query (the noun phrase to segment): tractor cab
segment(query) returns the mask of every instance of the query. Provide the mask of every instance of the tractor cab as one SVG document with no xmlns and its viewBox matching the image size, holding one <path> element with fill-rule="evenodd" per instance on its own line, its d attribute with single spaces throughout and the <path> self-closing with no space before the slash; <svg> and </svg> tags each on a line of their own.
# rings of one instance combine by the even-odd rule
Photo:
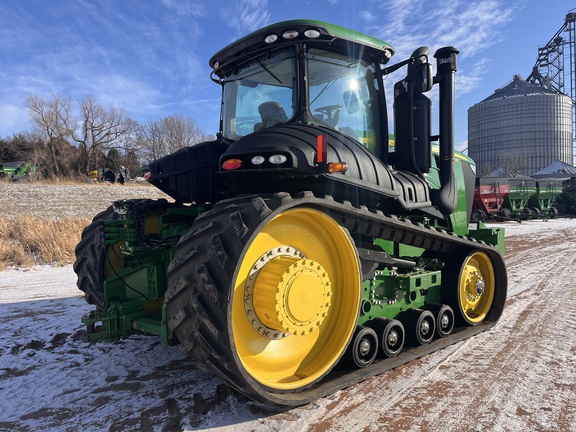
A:
<svg viewBox="0 0 576 432">
<path fill-rule="evenodd" d="M 380 65 L 386 63 L 394 53 L 393 48 L 384 42 L 337 26 L 314 21 L 299 20 L 276 24 L 240 40 L 217 53 L 210 61 L 216 81 L 223 85 L 223 95 L 221 132 L 224 139 L 235 141 L 255 132 L 280 124 L 298 123 L 329 128 L 349 137 L 375 151 L 383 135 L 379 129 L 387 127 L 385 120 L 385 102 Z"/>
<path fill-rule="evenodd" d="M 234 141 L 250 134 L 279 124 L 300 123 L 321 126 L 335 130 L 373 148 L 375 144 L 376 130 L 379 126 L 379 110 L 380 104 L 377 80 L 375 78 L 375 65 L 356 59 L 351 59 L 348 55 L 319 48 L 309 48 L 299 56 L 298 44 L 264 53 L 240 66 L 223 78 L 222 138 Z M 304 63 L 299 67 L 298 58 L 302 58 Z"/>
<path fill-rule="evenodd" d="M 457 200 L 453 168 L 453 76 L 456 69 L 456 48 L 448 47 L 437 51 L 438 75 L 433 77 L 426 46 L 419 48 L 407 59 L 389 67 L 385 67 L 395 50 L 385 42 L 351 30 L 318 21 L 296 20 L 268 26 L 225 47 L 211 58 L 212 79 L 222 86 L 221 139 L 230 146 L 220 159 L 221 173 L 227 188 L 232 194 L 273 192 L 279 190 L 295 193 L 305 190 L 322 193 L 328 190 L 337 198 L 376 207 L 390 206 L 407 211 L 418 210 L 440 219 L 455 211 Z M 432 158 L 431 101 L 425 94 L 435 82 L 440 83 L 440 140 L 438 164 Z M 389 146 L 388 116 L 384 82 L 385 76 L 405 66 L 408 75 L 394 85 L 394 146 Z"/>
</svg>

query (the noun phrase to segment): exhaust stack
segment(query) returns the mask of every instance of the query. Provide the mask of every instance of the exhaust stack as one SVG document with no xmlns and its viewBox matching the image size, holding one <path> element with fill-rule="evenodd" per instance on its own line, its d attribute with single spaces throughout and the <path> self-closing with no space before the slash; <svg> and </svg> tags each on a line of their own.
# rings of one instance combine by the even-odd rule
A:
<svg viewBox="0 0 576 432">
<path fill-rule="evenodd" d="M 439 139 L 440 143 L 439 160 L 440 189 L 431 191 L 432 203 L 446 216 L 454 212 L 457 205 L 457 194 L 454 170 L 454 79 L 457 68 L 456 59 L 459 52 L 454 46 L 439 48 L 434 55 L 437 60 L 437 74 L 434 78 L 434 82 L 439 84 Z"/>
</svg>

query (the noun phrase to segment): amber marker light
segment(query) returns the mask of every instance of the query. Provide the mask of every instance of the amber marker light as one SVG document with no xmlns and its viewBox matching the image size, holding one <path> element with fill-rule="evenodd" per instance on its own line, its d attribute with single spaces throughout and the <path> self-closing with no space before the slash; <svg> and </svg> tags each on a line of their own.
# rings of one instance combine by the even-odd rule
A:
<svg viewBox="0 0 576 432">
<path fill-rule="evenodd" d="M 338 162 L 334 163 L 329 163 L 328 165 L 329 173 L 335 173 L 339 172 L 340 173 L 344 173 L 347 171 L 348 167 L 347 163 L 341 162 Z"/>
<path fill-rule="evenodd" d="M 242 161 L 239 159 L 229 159 L 225 161 L 224 161 L 222 165 L 222 169 L 225 170 L 234 170 L 238 169 L 242 167 Z"/>
</svg>

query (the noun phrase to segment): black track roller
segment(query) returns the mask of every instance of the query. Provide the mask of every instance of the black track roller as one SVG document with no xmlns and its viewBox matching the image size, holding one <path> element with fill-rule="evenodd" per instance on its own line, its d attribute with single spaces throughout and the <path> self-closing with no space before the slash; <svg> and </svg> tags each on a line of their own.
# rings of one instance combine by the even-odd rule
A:
<svg viewBox="0 0 576 432">
<path fill-rule="evenodd" d="M 378 335 L 371 327 L 357 326 L 353 337 L 348 347 L 345 357 L 347 359 L 347 363 L 358 368 L 363 368 L 372 364 L 375 359 L 378 352 Z"/>
<path fill-rule="evenodd" d="M 425 345 L 431 342 L 434 336 L 436 324 L 434 314 L 428 310 L 416 309 L 410 309 L 400 314 L 399 318 L 402 322 L 406 331 L 406 342 L 412 346 L 421 345 Z"/>
<path fill-rule="evenodd" d="M 434 314 L 436 322 L 436 335 L 439 337 L 445 337 L 449 336 L 454 328 L 455 317 L 453 311 L 451 307 L 447 305 L 437 304 L 426 304 L 423 309 L 428 310 Z"/>
<path fill-rule="evenodd" d="M 375 318 L 367 324 L 376 331 L 380 345 L 380 352 L 387 357 L 396 357 L 401 351 L 404 345 L 405 337 L 405 332 L 404 327 L 400 321 L 393 319 L 379 318 Z"/>
</svg>

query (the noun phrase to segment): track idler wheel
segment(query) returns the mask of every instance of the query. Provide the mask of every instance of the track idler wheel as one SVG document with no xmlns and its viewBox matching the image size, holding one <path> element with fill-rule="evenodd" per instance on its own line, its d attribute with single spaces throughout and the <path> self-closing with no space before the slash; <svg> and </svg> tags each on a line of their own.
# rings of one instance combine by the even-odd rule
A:
<svg viewBox="0 0 576 432">
<path fill-rule="evenodd" d="M 378 352 L 379 338 L 375 330 L 369 327 L 361 326 L 357 326 L 353 337 L 347 349 L 345 357 L 349 365 L 359 368 L 364 368 L 370 366 L 375 359 Z"/>
<path fill-rule="evenodd" d="M 446 337 L 450 335 L 454 329 L 455 317 L 453 309 L 449 305 L 435 304 L 426 304 L 424 309 L 428 310 L 434 314 L 436 322 L 436 335 L 439 337 Z"/>
<path fill-rule="evenodd" d="M 394 319 L 376 318 L 368 323 L 377 333 L 380 346 L 380 352 L 387 357 L 395 357 L 400 353 L 403 348 L 405 339 L 405 331 L 404 327 L 400 321 Z"/>
<path fill-rule="evenodd" d="M 443 297 L 445 302 L 451 306 L 455 314 L 456 326 L 465 325 L 477 325 L 487 321 L 495 322 L 500 318 L 506 301 L 507 285 L 506 267 L 501 255 L 496 250 L 468 250 L 464 249 L 452 256 L 442 271 L 443 285 Z"/>
<path fill-rule="evenodd" d="M 458 278 L 457 304 L 462 318 L 467 324 L 474 325 L 481 323 L 485 318 L 490 310 L 495 294 L 495 273 L 491 259 L 484 252 L 471 252 L 465 259 L 460 270 L 459 280 Z"/>
<path fill-rule="evenodd" d="M 403 312 L 399 318 L 402 322 L 406 331 L 406 342 L 413 346 L 418 345 L 425 345 L 431 342 L 435 333 L 436 321 L 433 313 L 427 310 L 419 309 L 408 309 L 407 311 Z"/>
</svg>

